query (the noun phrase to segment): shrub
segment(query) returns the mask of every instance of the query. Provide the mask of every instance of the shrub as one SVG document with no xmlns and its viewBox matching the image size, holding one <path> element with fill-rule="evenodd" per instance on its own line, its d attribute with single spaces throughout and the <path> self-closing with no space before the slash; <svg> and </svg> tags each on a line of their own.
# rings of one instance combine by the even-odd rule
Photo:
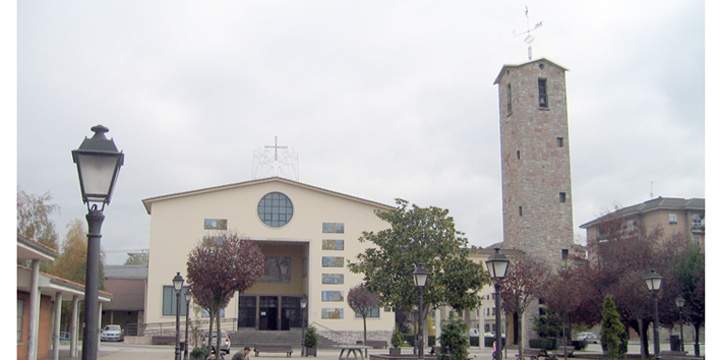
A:
<svg viewBox="0 0 720 360">
<path fill-rule="evenodd" d="M 557 344 L 556 339 L 552 338 L 538 338 L 536 339 L 530 339 L 529 342 L 529 347 L 534 349 L 538 349 L 553 350 L 557 348 Z"/>
<path fill-rule="evenodd" d="M 620 317 L 612 297 L 610 296 L 606 296 L 603 302 L 601 328 L 601 342 L 607 353 L 606 355 L 608 359 L 620 359 L 626 351 L 626 340 L 627 336 L 624 327 L 620 321 Z"/>
<path fill-rule="evenodd" d="M 443 327 L 440 339 L 441 347 L 442 359 L 447 360 L 466 360 L 468 357 L 469 340 L 467 334 L 468 329 L 465 323 L 454 315 L 454 313 L 451 313 L 450 319 Z"/>
<path fill-rule="evenodd" d="M 393 332 L 391 340 L 391 343 L 394 348 L 398 348 L 402 346 L 405 341 L 403 336 L 399 329 L 396 327 Z"/>
<path fill-rule="evenodd" d="M 196 347 L 191 351 L 190 355 L 190 359 L 195 360 L 204 360 L 208 358 L 209 352 L 208 348 L 204 346 L 200 347 Z"/>
<path fill-rule="evenodd" d="M 537 316 L 533 318 L 533 327 L 539 337 L 544 338 L 554 338 L 561 337 L 562 333 L 562 329 L 563 325 L 562 320 L 558 314 L 548 309 L 544 315 Z"/>
<path fill-rule="evenodd" d="M 306 331 L 304 341 L 304 346 L 308 348 L 313 348 L 317 346 L 318 338 L 318 336 L 316 330 L 314 326 L 309 326 Z"/>
</svg>

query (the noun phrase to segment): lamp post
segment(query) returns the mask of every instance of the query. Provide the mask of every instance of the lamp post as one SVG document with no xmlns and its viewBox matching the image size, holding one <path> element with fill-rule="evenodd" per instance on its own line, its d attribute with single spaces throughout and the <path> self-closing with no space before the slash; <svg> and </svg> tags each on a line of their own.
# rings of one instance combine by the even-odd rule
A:
<svg viewBox="0 0 720 360">
<path fill-rule="evenodd" d="M 186 308 L 185 331 L 185 343 L 183 355 L 183 359 L 187 359 L 188 358 L 189 336 L 188 332 L 189 320 L 189 307 L 191 298 L 190 294 L 190 290 L 189 286 L 185 286 L 184 288 L 185 292 Z"/>
<path fill-rule="evenodd" d="M 678 296 L 675 300 L 675 303 L 679 310 L 680 318 L 680 333 L 681 347 L 681 351 L 685 352 L 684 343 L 684 336 L 683 332 L 684 322 L 683 310 L 685 302 L 685 300 L 682 296 Z"/>
<path fill-rule="evenodd" d="M 85 325 L 83 332 L 82 360 L 96 360 L 98 351 L 98 306 L 99 268 L 101 229 L 104 218 L 103 212 L 105 205 L 109 204 L 119 171 L 124 161 L 124 154 L 118 150 L 112 139 L 108 139 L 105 134 L 109 130 L 100 124 L 91 128 L 94 134 L 91 138 L 85 138 L 78 149 L 72 151 L 72 158 L 77 167 L 80 184 L 82 199 L 89 209 L 86 218 L 88 225 L 88 238 L 84 309 L 85 319 Z"/>
<path fill-rule="evenodd" d="M 302 315 L 301 346 L 301 356 L 305 356 L 306 355 L 305 346 L 305 325 L 306 327 L 305 320 L 305 313 L 307 306 L 307 301 L 306 297 L 302 297 L 300 301 L 300 303 L 301 311 Z"/>
<path fill-rule="evenodd" d="M 495 339 L 495 360 L 501 360 L 502 358 L 501 313 L 500 308 L 500 282 L 505 276 L 509 263 L 509 261 L 505 255 L 500 253 L 500 249 L 495 247 L 495 253 L 486 260 L 486 265 L 492 279 L 493 279 L 495 288 L 495 306 L 496 310 Z"/>
<path fill-rule="evenodd" d="M 428 274 L 423 265 L 416 265 L 413 274 L 416 285 L 419 291 L 419 304 L 418 311 L 419 317 L 419 345 L 418 349 L 419 355 L 419 359 L 424 359 L 424 331 L 423 327 L 424 319 L 424 289 L 428 278 Z"/>
<path fill-rule="evenodd" d="M 651 270 L 649 274 L 644 278 L 645 282 L 648 289 L 651 293 L 653 298 L 654 306 L 653 332 L 654 340 L 654 349 L 655 359 L 658 360 L 660 359 L 659 343 L 658 324 L 659 320 L 658 309 L 658 303 L 657 294 L 661 286 L 663 277 L 653 270 Z"/>
<path fill-rule="evenodd" d="M 179 271 L 175 276 L 172 280 L 174 288 L 176 295 L 176 329 L 175 360 L 181 360 L 180 339 L 180 308 L 181 310 L 180 301 L 180 296 L 183 288 L 183 284 L 184 280 Z"/>
</svg>

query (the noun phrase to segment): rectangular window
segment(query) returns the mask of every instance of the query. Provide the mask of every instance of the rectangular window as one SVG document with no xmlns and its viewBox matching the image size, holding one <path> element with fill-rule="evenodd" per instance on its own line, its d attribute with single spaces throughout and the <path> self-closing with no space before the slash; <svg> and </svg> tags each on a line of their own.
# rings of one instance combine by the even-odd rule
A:
<svg viewBox="0 0 720 360">
<path fill-rule="evenodd" d="M 211 219 L 207 218 L 205 219 L 204 220 L 204 229 L 207 230 L 227 230 L 227 219 Z"/>
<path fill-rule="evenodd" d="M 520 158 L 520 150 L 517 150 L 516 152 L 516 156 L 519 161 Z"/>
<path fill-rule="evenodd" d="M 322 228 L 322 232 L 325 233 L 344 233 L 344 223 L 323 223 Z"/>
<path fill-rule="evenodd" d="M 677 215 L 674 213 L 669 213 L 669 224 L 677 224 L 678 220 L 677 219 Z"/>
<path fill-rule="evenodd" d="M 559 200 L 561 203 L 565 203 L 566 201 L 566 193 L 564 192 L 560 192 L 559 195 Z"/>
<path fill-rule="evenodd" d="M 267 256 L 265 259 L 265 271 L 263 276 L 258 280 L 264 282 L 290 282 L 291 258 L 288 256 Z"/>
<path fill-rule="evenodd" d="M 539 310 L 538 308 L 539 314 L 540 316 L 544 316 L 546 313 L 545 308 L 540 307 Z"/>
<path fill-rule="evenodd" d="M 519 215 L 519 216 L 523 216 L 523 210 L 522 206 L 520 206 L 518 207 Z"/>
<path fill-rule="evenodd" d="M 332 290 L 334 291 L 322 291 L 321 294 L 321 298 L 323 302 L 342 302 L 344 299 L 341 291 L 336 291 Z"/>
<path fill-rule="evenodd" d="M 343 309 L 341 308 L 322 308 L 321 313 L 321 318 L 324 319 L 343 319 Z"/>
<path fill-rule="evenodd" d="M 567 249 L 562 249 L 561 252 L 561 259 L 563 260 L 567 260 L 569 255 L 569 250 Z"/>
<path fill-rule="evenodd" d="M 336 285 L 343 284 L 344 284 L 344 274 L 331 273 L 329 274 L 322 274 L 322 284 Z"/>
<path fill-rule="evenodd" d="M 204 318 L 209 318 L 209 312 L 205 309 L 201 309 L 201 317 Z M 226 317 L 225 316 L 225 308 L 223 308 L 219 310 L 220 316 L 222 318 Z"/>
<path fill-rule="evenodd" d="M 511 84 L 508 83 L 507 88 L 507 115 L 510 115 L 512 112 L 512 91 Z"/>
<path fill-rule="evenodd" d="M 379 318 L 380 316 L 380 309 L 379 307 L 375 307 L 368 310 L 367 318 Z M 362 318 L 362 317 L 359 313 L 355 313 L 355 318 Z"/>
<path fill-rule="evenodd" d="M 322 259 L 322 267 L 343 267 L 344 265 L 344 257 L 323 256 Z"/>
<path fill-rule="evenodd" d="M 322 243 L 322 249 L 325 250 L 344 250 L 344 240 L 323 240 Z"/>
<path fill-rule="evenodd" d="M 24 307 L 24 301 L 20 299 L 17 299 L 17 311 L 16 315 L 17 327 L 17 343 L 20 343 L 22 338 L 23 323 Z"/>
<path fill-rule="evenodd" d="M 558 137 L 556 138 L 557 146 L 560 147 L 564 147 L 564 138 L 562 137 Z"/>
<path fill-rule="evenodd" d="M 162 316 L 166 316 L 175 315 L 176 313 L 177 299 L 174 287 L 172 286 L 163 286 Z M 180 315 L 184 316 L 186 314 L 187 310 L 185 295 L 185 289 L 182 290 L 180 296 Z"/>
<path fill-rule="evenodd" d="M 538 81 L 538 91 L 539 107 L 542 108 L 548 108 L 547 87 L 547 80 L 543 78 L 539 78 Z"/>
</svg>

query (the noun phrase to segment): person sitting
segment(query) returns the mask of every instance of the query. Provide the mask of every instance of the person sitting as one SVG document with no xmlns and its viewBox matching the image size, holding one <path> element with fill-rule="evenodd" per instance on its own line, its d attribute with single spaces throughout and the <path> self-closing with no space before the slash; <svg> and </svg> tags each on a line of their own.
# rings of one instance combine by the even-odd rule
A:
<svg viewBox="0 0 720 360">
<path fill-rule="evenodd" d="M 249 360 L 250 358 L 250 354 L 251 350 L 250 348 L 246 346 L 241 352 L 238 352 L 233 355 L 232 360 Z"/>
</svg>

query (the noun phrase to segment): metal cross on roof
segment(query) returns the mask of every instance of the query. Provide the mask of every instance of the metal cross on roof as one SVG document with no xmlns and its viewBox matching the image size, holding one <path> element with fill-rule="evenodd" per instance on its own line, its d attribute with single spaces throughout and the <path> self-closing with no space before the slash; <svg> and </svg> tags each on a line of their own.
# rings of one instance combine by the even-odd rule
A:
<svg viewBox="0 0 720 360">
<path fill-rule="evenodd" d="M 285 146 L 278 146 L 278 138 L 276 135 L 274 138 L 274 145 L 266 145 L 265 148 L 268 149 L 274 149 L 274 160 L 277 161 L 278 161 L 278 149 L 286 149 L 289 147 Z"/>
<path fill-rule="evenodd" d="M 532 60 L 532 47 L 531 45 L 534 40 L 534 36 L 532 36 L 532 32 L 533 32 L 542 26 L 542 21 L 538 22 L 532 27 L 530 25 L 529 15 L 529 11 L 527 6 L 525 6 L 524 14 L 526 18 L 526 29 L 528 30 L 518 33 L 513 30 L 513 34 L 516 36 L 524 35 L 524 41 L 528 46 L 528 60 Z"/>
</svg>

